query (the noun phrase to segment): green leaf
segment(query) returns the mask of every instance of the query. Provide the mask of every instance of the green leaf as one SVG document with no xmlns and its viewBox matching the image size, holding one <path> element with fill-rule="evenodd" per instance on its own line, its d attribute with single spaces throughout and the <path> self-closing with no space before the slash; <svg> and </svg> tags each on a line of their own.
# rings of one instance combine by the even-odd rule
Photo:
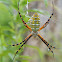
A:
<svg viewBox="0 0 62 62">
<path fill-rule="evenodd" d="M 47 0 L 44 0 L 44 1 L 46 8 L 48 7 L 48 3 Z"/>
<path fill-rule="evenodd" d="M 8 11 L 8 9 L 4 4 L 0 3 L 0 25 L 7 25 L 10 20 L 11 17 Z"/>
</svg>

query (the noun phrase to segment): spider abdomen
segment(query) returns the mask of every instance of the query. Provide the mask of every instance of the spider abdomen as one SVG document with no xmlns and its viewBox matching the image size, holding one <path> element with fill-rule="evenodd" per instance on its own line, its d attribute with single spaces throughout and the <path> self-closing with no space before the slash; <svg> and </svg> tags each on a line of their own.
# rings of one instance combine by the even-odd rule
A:
<svg viewBox="0 0 62 62">
<path fill-rule="evenodd" d="M 39 29 L 40 23 L 40 19 L 38 14 L 36 13 L 31 17 L 30 21 L 30 25 L 33 32 L 37 32 Z"/>
</svg>

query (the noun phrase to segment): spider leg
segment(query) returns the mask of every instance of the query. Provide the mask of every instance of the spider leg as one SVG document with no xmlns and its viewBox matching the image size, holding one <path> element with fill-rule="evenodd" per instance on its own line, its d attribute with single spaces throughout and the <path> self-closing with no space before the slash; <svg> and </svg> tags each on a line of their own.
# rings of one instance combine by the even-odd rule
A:
<svg viewBox="0 0 62 62">
<path fill-rule="evenodd" d="M 9 46 L 14 46 L 19 45 L 25 42 L 26 39 L 23 40 L 23 41 L 18 44 L 15 44 Z"/>
<path fill-rule="evenodd" d="M 45 24 L 40 28 L 39 28 L 38 32 L 39 31 L 44 28 L 49 24 L 50 20 L 53 15 L 53 12 Z"/>
<path fill-rule="evenodd" d="M 32 36 L 32 34 L 30 34 L 26 39 L 25 37 L 25 42 L 23 43 L 15 54 L 14 58 L 12 59 L 14 60 L 15 57 L 18 52 L 22 47 Z"/>
<path fill-rule="evenodd" d="M 53 54 L 54 57 L 54 54 L 50 47 L 54 48 L 54 49 L 56 48 L 50 45 L 49 44 L 46 40 L 45 40 L 38 34 L 37 36 L 44 42 L 49 49 Z"/>
<path fill-rule="evenodd" d="M 10 45 L 10 46 L 14 46 L 22 44 L 25 40 L 24 39 L 21 43 L 17 44 Z"/>
<path fill-rule="evenodd" d="M 50 16 L 46 23 L 40 28 L 39 28 L 38 32 L 39 31 L 44 28 L 49 24 L 50 20 L 52 17 L 54 13 L 54 2 L 52 1 L 53 8 L 53 12 Z"/>
<path fill-rule="evenodd" d="M 31 31 L 33 31 L 31 29 L 26 23 L 23 19 L 20 13 L 19 8 L 19 1 L 18 3 L 18 12 L 21 19 L 24 25 Z"/>
</svg>

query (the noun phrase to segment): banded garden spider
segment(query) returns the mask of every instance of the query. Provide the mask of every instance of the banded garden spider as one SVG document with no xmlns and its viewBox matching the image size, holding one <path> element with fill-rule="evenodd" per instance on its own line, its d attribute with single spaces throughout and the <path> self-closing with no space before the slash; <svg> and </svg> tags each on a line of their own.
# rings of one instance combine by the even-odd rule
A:
<svg viewBox="0 0 62 62">
<path fill-rule="evenodd" d="M 16 45 L 19 45 L 22 44 L 16 53 L 15 53 L 15 55 L 13 59 L 15 58 L 16 55 L 18 52 L 22 48 L 23 45 L 26 44 L 26 42 L 34 35 L 34 36 L 38 36 L 44 43 L 49 49 L 53 53 L 53 56 L 54 56 L 54 54 L 51 48 L 57 49 L 55 47 L 51 46 L 40 34 L 37 33 L 44 28 L 49 24 L 50 20 L 53 15 L 53 12 L 45 24 L 42 27 L 39 28 L 40 25 L 40 19 L 37 13 L 34 13 L 34 15 L 32 16 L 30 21 L 31 22 L 31 28 L 26 23 L 23 19 L 19 10 L 19 2 L 18 2 L 18 12 L 20 17 L 24 25 L 31 31 L 31 34 L 28 36 L 21 43 L 18 44 L 15 44 L 10 46 L 16 46 Z M 53 4 L 53 3 L 52 3 Z M 22 43 L 23 43 L 23 44 Z"/>
</svg>

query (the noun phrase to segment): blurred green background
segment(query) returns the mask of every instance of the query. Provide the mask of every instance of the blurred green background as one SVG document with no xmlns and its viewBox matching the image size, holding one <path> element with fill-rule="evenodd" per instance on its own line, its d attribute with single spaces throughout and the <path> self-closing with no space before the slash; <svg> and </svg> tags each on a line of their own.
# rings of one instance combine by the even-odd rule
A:
<svg viewBox="0 0 62 62">
<path fill-rule="evenodd" d="M 18 53 L 15 58 L 14 61 L 13 60 L 14 55 L 17 50 L 19 49 L 20 45 L 18 46 L 10 46 L 8 45 L 16 44 L 22 42 L 22 40 L 24 40 L 27 36 L 28 34 L 29 36 L 30 32 L 23 24 L 19 16 L 18 11 L 18 2 L 19 0 L 0 0 L 0 62 L 58 62 L 62 62 L 62 11 L 61 13 L 62 9 L 62 0 L 54 0 L 54 15 L 51 20 L 50 24 L 43 30 L 39 32 L 42 37 L 50 43 L 50 45 L 52 45 L 56 47 L 57 47 L 57 49 L 53 49 L 55 55 L 54 56 L 53 58 L 53 54 L 49 51 L 48 50 L 47 46 L 45 46 L 45 45 L 37 36 L 34 40 L 34 37 L 31 38 Z M 52 0 L 20 0 L 20 1 L 19 4 L 20 2 L 19 9 L 20 7 L 20 12 L 23 18 L 28 25 L 31 25 L 29 24 L 28 23 L 28 22 L 30 18 L 34 13 L 35 12 L 37 12 L 39 15 L 41 22 L 40 21 L 40 26 L 42 26 L 47 20 L 52 12 L 53 9 L 52 4 Z M 27 11 L 26 5 L 27 7 L 27 1 L 29 2 L 28 6 L 28 10 Z M 27 13 L 28 12 L 28 15 Z"/>
</svg>

